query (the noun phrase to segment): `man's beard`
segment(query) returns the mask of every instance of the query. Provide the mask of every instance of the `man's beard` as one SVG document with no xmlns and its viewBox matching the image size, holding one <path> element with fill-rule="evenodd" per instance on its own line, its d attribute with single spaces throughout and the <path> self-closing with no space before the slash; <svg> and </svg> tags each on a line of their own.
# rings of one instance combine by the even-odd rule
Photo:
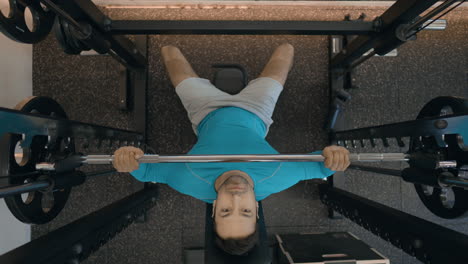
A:
<svg viewBox="0 0 468 264">
<path fill-rule="evenodd" d="M 248 187 L 245 189 L 245 191 L 229 191 L 232 193 L 243 193 L 247 192 L 249 188 L 248 188 L 250 186 L 248 181 L 243 177 L 238 175 L 231 175 L 220 187 L 220 189 L 224 186 L 226 185 L 226 189 L 230 183 L 231 184 L 235 185 L 236 184 L 244 184 Z"/>
<path fill-rule="evenodd" d="M 223 184 L 223 185 L 226 184 L 247 184 L 247 185 L 249 184 L 247 180 L 243 177 L 238 175 L 231 175 Z"/>
</svg>

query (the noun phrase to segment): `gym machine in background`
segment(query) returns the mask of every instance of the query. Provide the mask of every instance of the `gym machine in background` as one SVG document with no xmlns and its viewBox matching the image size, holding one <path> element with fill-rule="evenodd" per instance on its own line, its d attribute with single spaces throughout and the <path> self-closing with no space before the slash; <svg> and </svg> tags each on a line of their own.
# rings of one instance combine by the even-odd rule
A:
<svg viewBox="0 0 468 264">
<path fill-rule="evenodd" d="M 426 104 L 420 112 L 416 120 L 378 126 L 342 131 L 336 131 L 332 133 L 332 142 L 342 146 L 350 147 L 355 149 L 367 146 L 375 147 L 379 145 L 385 147 L 390 147 L 392 142 L 400 147 L 405 147 L 405 140 L 409 139 L 408 153 L 413 157 L 408 161 L 409 167 L 402 170 L 389 169 L 352 163 L 350 169 L 362 170 L 402 178 L 405 182 L 413 183 L 420 199 L 426 207 L 434 214 L 442 218 L 451 219 L 466 217 L 468 209 L 468 145 L 466 141 L 468 134 L 468 100 L 454 97 L 437 97 Z M 333 211 L 338 213 L 425 263 L 463 263 L 467 261 L 466 250 L 468 246 L 468 236 L 428 221 L 383 205 L 333 187 L 333 180 L 319 186 L 321 201 L 328 206 L 332 218 Z"/>
<path fill-rule="evenodd" d="M 446 218 L 464 217 L 468 209 L 468 148 L 464 141 L 468 136 L 468 101 L 460 98 L 442 97 L 432 100 L 421 111 L 417 120 L 347 131 L 333 131 L 334 124 L 341 108 L 341 102 L 349 99 L 344 91 L 351 86 L 351 69 L 375 55 L 384 55 L 416 36 L 419 31 L 440 22 L 437 18 L 465 1 L 446 0 L 423 16 L 419 16 L 438 1 L 432 0 L 399 0 L 373 21 L 197 21 L 141 21 L 113 20 L 106 16 L 89 0 L 64 0 L 18 1 L 10 0 L 10 14 L 7 18 L 0 13 L 0 30 L 11 39 L 24 43 L 38 43 L 53 31 L 66 54 L 76 54 L 92 49 L 101 54 L 110 54 L 125 67 L 121 88 L 121 99 L 117 104 L 122 109 L 133 109 L 137 119 L 135 132 L 68 120 L 63 108 L 50 98 L 38 97 L 30 98 L 19 104 L 15 110 L 0 108 L 1 127 L 0 132 L 0 193 L 14 216 L 24 223 L 44 224 L 56 217 L 64 207 L 71 189 L 85 181 L 87 177 L 109 174 L 115 171 L 109 169 L 85 174 L 77 169 L 93 157 L 99 162 L 109 162 L 110 157 L 92 155 L 108 153 L 118 147 L 130 145 L 141 147 L 145 145 L 147 63 L 146 36 L 140 36 L 134 42 L 121 35 L 170 34 L 266 34 L 332 35 L 330 55 L 330 79 L 332 100 L 329 125 L 332 142 L 343 146 L 376 145 L 377 139 L 387 146 L 393 137 L 401 148 L 409 137 L 409 153 L 399 153 L 400 160 L 408 161 L 410 167 L 401 171 L 353 164 L 351 168 L 375 172 L 400 177 L 409 182 L 414 183 L 419 196 L 427 208 L 436 215 Z M 426 263 L 466 263 L 468 258 L 462 251 L 468 247 L 468 236 L 459 233 L 335 188 L 331 179 L 328 184 L 320 186 L 321 199 L 332 210 L 341 214 Z M 0 257 L 1 263 L 79 263 L 157 203 L 157 186 L 147 183 L 144 189 L 7 253 Z M 33 13 L 34 29 L 30 31 L 25 23 L 24 13 L 26 6 Z M 291 159 L 286 154 L 279 157 L 267 157 L 265 161 Z M 266 158 L 254 155 L 242 158 L 247 162 Z M 226 157 L 216 156 L 217 161 L 226 161 Z M 184 162 L 190 162 L 191 156 L 183 156 Z M 136 103 L 128 102 L 126 98 L 133 98 Z M 350 35 L 360 35 L 350 41 Z M 214 163 L 213 156 L 207 158 Z M 238 161 L 239 157 L 229 157 Z"/>
</svg>

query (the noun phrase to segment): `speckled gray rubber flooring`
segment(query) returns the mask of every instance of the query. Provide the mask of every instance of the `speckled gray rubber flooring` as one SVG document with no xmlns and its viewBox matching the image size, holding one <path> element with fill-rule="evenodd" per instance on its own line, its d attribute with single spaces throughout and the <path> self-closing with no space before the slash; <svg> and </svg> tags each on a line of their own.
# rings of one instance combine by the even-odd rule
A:
<svg viewBox="0 0 468 264">
<path fill-rule="evenodd" d="M 179 47 L 201 77 L 212 79 L 214 72 L 210 64 L 222 62 L 240 63 L 247 68 L 250 80 L 258 75 L 275 47 L 284 42 L 292 43 L 296 49 L 295 63 L 275 111 L 268 141 L 282 153 L 307 152 L 320 149 L 327 145 L 328 139 L 322 126 L 326 116 L 328 104 L 328 41 L 326 36 L 258 36 L 154 35 L 149 38 L 148 133 L 148 143 L 159 153 L 171 154 L 187 152 L 196 141 L 186 114 L 169 81 L 160 59 L 160 47 L 169 44 Z M 442 32 L 422 32 L 417 40 L 400 47 L 398 58 L 372 58 L 356 70 L 356 84 L 361 88 L 351 91 L 353 98 L 348 105 L 340 126 L 346 129 L 414 119 L 423 105 L 437 95 L 454 95 L 468 97 L 467 71 L 468 67 L 468 10 L 450 13 L 448 29 Z M 64 107 L 70 119 L 132 130 L 134 126 L 130 113 L 118 111 L 117 94 L 117 63 L 108 56 L 71 56 L 63 54 L 54 38 L 50 37 L 34 46 L 33 94 L 53 97 Z M 163 185 L 157 205 L 149 213 L 147 223 L 132 225 L 87 259 L 85 263 L 153 263 L 183 263 L 182 252 L 185 247 L 203 247 L 205 206 L 203 202 L 181 194 Z M 340 231 L 351 231 L 389 258 L 395 264 L 420 263 L 348 220 L 329 220 L 326 216 L 326 209 L 319 200 L 315 181 L 306 181 L 264 200 L 265 219 L 269 233 Z M 250 9 L 118 9 L 106 10 L 113 19 L 176 19 L 341 20 L 346 13 L 356 17 L 363 11 L 370 19 L 384 10 L 377 8 L 347 8 L 323 7 L 319 9 L 286 7 L 278 8 L 257 7 Z M 335 175 L 343 188 L 373 200 L 467 233 L 468 225 L 459 220 L 444 221 L 430 214 L 419 201 L 412 186 L 396 178 L 350 170 L 344 174 Z M 71 197 L 63 212 L 49 224 L 33 227 L 33 238 L 40 236 L 140 189 L 142 185 L 127 174 L 116 174 L 111 176 L 90 179 L 84 184 L 73 189 Z M 403 164 L 390 164 L 390 168 L 400 168 Z M 372 149 L 365 149 L 361 151 L 377 151 Z M 390 151 L 401 151 L 397 148 Z"/>
</svg>

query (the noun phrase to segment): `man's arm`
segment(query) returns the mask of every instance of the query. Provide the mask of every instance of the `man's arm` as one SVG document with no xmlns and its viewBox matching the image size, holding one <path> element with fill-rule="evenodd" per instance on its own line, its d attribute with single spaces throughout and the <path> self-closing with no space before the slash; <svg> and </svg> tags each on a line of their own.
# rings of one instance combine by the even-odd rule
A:
<svg viewBox="0 0 468 264">
<path fill-rule="evenodd" d="M 113 164 L 115 169 L 119 172 L 128 172 L 134 177 L 138 180 L 144 182 L 155 182 L 164 183 L 166 182 L 167 168 L 169 164 L 139 164 L 138 159 L 144 156 L 144 152 L 141 149 L 133 147 L 122 147 L 115 151 Z"/>
<path fill-rule="evenodd" d="M 322 154 L 325 158 L 325 162 L 298 162 L 298 167 L 302 168 L 301 173 L 302 174 L 301 179 L 305 180 L 317 178 L 325 178 L 332 175 L 337 171 L 345 171 L 350 164 L 349 157 L 349 151 L 345 148 L 337 146 L 329 146 L 320 151 L 314 152 L 311 154 Z"/>
</svg>

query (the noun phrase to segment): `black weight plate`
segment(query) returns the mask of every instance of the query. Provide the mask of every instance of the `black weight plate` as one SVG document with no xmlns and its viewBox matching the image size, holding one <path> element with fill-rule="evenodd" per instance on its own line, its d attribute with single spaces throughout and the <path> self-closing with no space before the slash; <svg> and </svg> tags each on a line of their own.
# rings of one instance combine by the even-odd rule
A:
<svg viewBox="0 0 468 264">
<path fill-rule="evenodd" d="M 432 213 L 442 218 L 451 219 L 458 218 L 464 216 L 468 210 L 468 191 L 461 188 L 455 187 L 451 188 L 454 196 L 454 204 L 449 208 L 444 205 L 440 196 L 443 190 L 439 188 L 434 188 L 431 194 L 425 194 L 423 185 L 419 184 L 414 184 L 417 193 L 422 202 Z M 453 113 L 453 114 L 464 113 L 468 113 L 468 100 L 461 98 L 444 96 L 435 98 L 425 105 L 416 118 L 419 119 L 430 117 L 441 116 L 441 111 L 446 107 L 450 107 Z M 411 138 L 410 145 L 410 154 L 416 150 L 433 151 L 439 148 L 433 138 L 426 138 L 422 139 L 422 143 L 418 138 Z M 459 153 L 462 152 L 458 145 L 453 143 L 457 141 L 454 137 L 457 135 L 445 135 L 445 141 L 449 144 L 449 148 L 455 148 Z"/>
<path fill-rule="evenodd" d="M 13 40 L 23 43 L 34 44 L 43 40 L 50 32 L 54 22 L 55 14 L 50 11 L 45 11 L 42 7 L 39 1 L 23 1 L 9 0 L 10 8 L 9 16 L 7 17 L 0 12 L 0 31 Z M 25 7 L 23 3 L 30 9 L 33 17 L 34 29 L 33 31 L 29 30 L 26 24 L 25 17 Z"/>
<path fill-rule="evenodd" d="M 17 219 L 25 223 L 36 224 L 43 224 L 49 222 L 58 215 L 65 205 L 69 196 L 71 188 L 61 190 L 57 190 L 49 193 L 49 197 L 53 197 L 53 205 L 45 206 L 43 199 L 44 193 L 37 191 L 29 193 L 28 199 L 24 202 L 21 195 L 10 196 L 5 198 L 5 202 L 12 213 Z M 35 164 L 45 156 L 43 150 L 48 140 L 45 136 L 35 136 L 29 148 L 29 158 L 27 162 L 21 166 L 15 161 L 15 146 L 21 139 L 21 135 L 7 135 L 4 139 L 2 146 L 8 146 L 9 151 L 5 151 L 8 155 L 8 159 L 2 158 L 2 170 L 5 170 L 5 165 L 9 165 L 8 166 L 9 184 L 21 184 L 33 181 L 40 177 L 40 175 L 35 175 L 31 176 L 31 173 L 35 172 Z M 50 98 L 44 97 L 31 97 L 26 99 L 17 105 L 16 109 L 21 111 L 60 118 L 67 118 L 64 110 L 57 102 Z M 69 146 L 71 152 L 75 150 L 72 142 Z M 56 147 L 61 146 L 57 142 Z M 8 160 L 8 164 L 3 162 Z"/>
</svg>

